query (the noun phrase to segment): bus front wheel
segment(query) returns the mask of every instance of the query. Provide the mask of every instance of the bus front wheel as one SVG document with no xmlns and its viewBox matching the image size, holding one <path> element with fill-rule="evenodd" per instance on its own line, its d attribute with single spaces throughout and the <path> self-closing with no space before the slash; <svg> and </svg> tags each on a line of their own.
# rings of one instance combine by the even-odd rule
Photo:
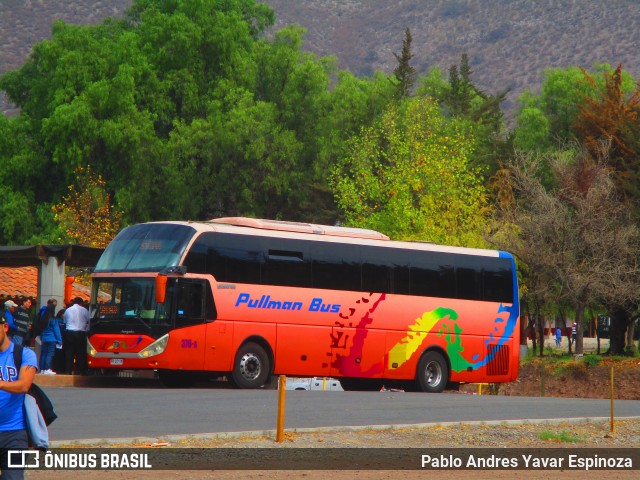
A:
<svg viewBox="0 0 640 480">
<path fill-rule="evenodd" d="M 418 365 L 417 378 L 418 387 L 424 392 L 436 393 L 444 390 L 447 384 L 449 375 L 449 369 L 445 359 L 439 352 L 431 351 L 423 355 Z"/>
<path fill-rule="evenodd" d="M 236 387 L 245 389 L 258 388 L 262 387 L 269 380 L 270 372 L 270 362 L 269 357 L 264 348 L 256 343 L 246 343 L 237 352 L 232 373 L 232 382 Z"/>
</svg>

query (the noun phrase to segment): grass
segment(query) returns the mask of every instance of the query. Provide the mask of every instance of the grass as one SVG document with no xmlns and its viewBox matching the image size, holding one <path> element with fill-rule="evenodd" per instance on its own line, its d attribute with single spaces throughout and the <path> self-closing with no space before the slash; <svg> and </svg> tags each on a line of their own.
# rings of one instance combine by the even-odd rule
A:
<svg viewBox="0 0 640 480">
<path fill-rule="evenodd" d="M 581 437 L 574 436 L 567 432 L 563 431 L 556 433 L 546 430 L 537 435 L 540 439 L 546 441 L 550 441 L 560 443 L 577 443 L 582 441 Z"/>
</svg>

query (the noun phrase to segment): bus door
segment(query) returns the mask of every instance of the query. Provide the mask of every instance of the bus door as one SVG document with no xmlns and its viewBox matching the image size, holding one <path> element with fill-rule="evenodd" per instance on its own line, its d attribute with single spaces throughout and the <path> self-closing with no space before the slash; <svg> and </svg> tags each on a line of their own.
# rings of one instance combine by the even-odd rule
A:
<svg viewBox="0 0 640 480">
<path fill-rule="evenodd" d="M 206 330 L 205 323 L 209 320 L 210 310 L 214 302 L 208 300 L 211 295 L 211 290 L 207 281 L 199 279 L 177 278 L 172 284 L 173 295 L 175 300 L 172 312 L 174 329 L 171 331 L 169 344 L 166 350 L 168 354 L 167 359 L 168 365 L 162 367 L 183 370 L 200 370 L 204 368 L 204 362 L 206 346 Z"/>
</svg>

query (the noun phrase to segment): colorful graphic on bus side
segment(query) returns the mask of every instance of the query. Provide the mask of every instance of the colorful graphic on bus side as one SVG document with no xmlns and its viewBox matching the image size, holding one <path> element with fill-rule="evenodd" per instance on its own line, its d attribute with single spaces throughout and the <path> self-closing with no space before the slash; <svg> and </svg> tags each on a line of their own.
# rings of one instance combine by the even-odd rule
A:
<svg viewBox="0 0 640 480">
<path fill-rule="evenodd" d="M 444 337 L 447 352 L 450 358 L 452 369 L 457 372 L 470 369 L 476 370 L 489 363 L 494 358 L 497 351 L 512 338 L 518 318 L 518 305 L 507 306 L 500 304 L 494 323 L 494 328 L 485 344 L 488 348 L 485 355 L 476 352 L 470 360 L 462 354 L 465 350 L 463 340 L 464 329 L 460 326 L 458 313 L 453 309 L 441 307 L 425 312 L 407 327 L 407 334 L 389 350 L 387 366 L 390 369 L 400 367 L 418 352 L 429 335 Z M 370 294 L 356 301 L 353 307 L 348 308 L 348 313 L 340 313 L 340 319 L 348 320 L 354 317 L 360 306 L 371 303 L 371 307 L 363 312 L 356 323 L 351 322 L 348 326 L 355 327 L 356 331 L 348 354 L 342 355 L 338 354 L 332 366 L 345 376 L 355 375 L 360 376 L 374 376 L 380 373 L 382 367 L 376 366 L 365 372 L 358 369 L 359 362 L 354 360 L 362 357 L 366 339 L 370 328 L 375 328 L 374 312 L 386 298 L 385 294 Z M 349 342 L 348 336 L 338 328 L 331 336 L 332 343 L 331 348 L 336 349 L 344 348 Z M 337 321 L 335 326 L 344 328 L 347 324 Z M 509 313 L 506 320 L 499 315 L 503 313 Z M 500 334 L 497 340 L 495 335 Z"/>
</svg>

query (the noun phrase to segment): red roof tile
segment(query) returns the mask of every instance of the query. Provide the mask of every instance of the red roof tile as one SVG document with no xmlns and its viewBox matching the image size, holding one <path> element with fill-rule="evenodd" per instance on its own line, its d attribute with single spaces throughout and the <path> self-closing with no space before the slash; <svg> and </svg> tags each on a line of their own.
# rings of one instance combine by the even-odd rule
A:
<svg viewBox="0 0 640 480">
<path fill-rule="evenodd" d="M 6 267 L 0 267 L 0 302 L 4 303 L 8 299 L 18 299 L 31 298 L 35 300 L 37 296 L 38 269 L 35 267 L 18 267 L 14 268 Z M 87 301 L 90 297 L 90 287 L 75 283 L 73 287 L 73 291 L 72 298 L 80 297 Z"/>
</svg>

